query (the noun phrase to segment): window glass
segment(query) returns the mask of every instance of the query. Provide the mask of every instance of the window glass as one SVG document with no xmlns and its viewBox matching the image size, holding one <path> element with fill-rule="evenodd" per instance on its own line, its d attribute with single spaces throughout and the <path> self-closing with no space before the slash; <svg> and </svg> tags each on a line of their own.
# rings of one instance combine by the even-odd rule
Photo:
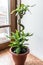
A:
<svg viewBox="0 0 43 65">
<path fill-rule="evenodd" d="M 8 25 L 9 23 L 9 14 L 8 7 L 9 9 L 8 5 L 9 7 L 8 3 L 9 4 L 8 0 L 0 0 L 0 26 L 3 25 Z"/>
<path fill-rule="evenodd" d="M 9 4 L 10 0 L 0 0 L 0 27 L 2 26 L 2 28 L 0 28 L 0 42 L 1 43 L 5 42 L 9 40 L 6 36 L 7 34 L 9 37 L 10 33 L 10 27 L 4 27 L 3 29 L 3 26 L 8 25 L 10 25 L 9 21 L 9 17 L 10 7 L 9 9 L 10 2 Z"/>
</svg>

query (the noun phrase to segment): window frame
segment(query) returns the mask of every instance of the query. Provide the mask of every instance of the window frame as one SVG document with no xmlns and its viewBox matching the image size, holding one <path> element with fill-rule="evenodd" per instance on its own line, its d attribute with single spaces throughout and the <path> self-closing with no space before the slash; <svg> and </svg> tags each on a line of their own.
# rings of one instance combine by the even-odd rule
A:
<svg viewBox="0 0 43 65">
<path fill-rule="evenodd" d="M 10 25 L 6 25 L 0 26 L 0 28 L 10 27 L 11 28 L 11 32 L 15 32 L 15 31 L 17 28 L 17 16 L 16 18 L 15 14 L 10 15 L 9 17 L 11 24 Z M 10 12 L 16 8 L 17 6 L 17 0 L 10 0 Z M 5 43 L 0 44 L 0 50 L 7 48 L 9 43 L 10 43 L 10 41 Z"/>
</svg>

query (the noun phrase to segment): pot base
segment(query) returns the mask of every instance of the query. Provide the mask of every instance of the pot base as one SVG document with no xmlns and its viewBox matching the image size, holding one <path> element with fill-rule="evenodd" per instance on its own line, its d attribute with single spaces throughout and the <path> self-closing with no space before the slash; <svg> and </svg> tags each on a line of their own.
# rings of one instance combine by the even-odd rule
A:
<svg viewBox="0 0 43 65">
<path fill-rule="evenodd" d="M 23 64 L 14 64 L 17 65 L 25 65 Z"/>
<path fill-rule="evenodd" d="M 22 64 L 14 64 L 17 65 L 24 65 L 24 63 L 20 63 Z"/>
</svg>

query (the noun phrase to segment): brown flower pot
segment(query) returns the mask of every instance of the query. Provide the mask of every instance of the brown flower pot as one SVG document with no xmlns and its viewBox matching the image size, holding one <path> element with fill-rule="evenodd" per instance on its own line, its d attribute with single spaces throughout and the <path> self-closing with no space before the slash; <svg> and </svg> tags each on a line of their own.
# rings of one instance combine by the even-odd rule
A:
<svg viewBox="0 0 43 65">
<path fill-rule="evenodd" d="M 12 52 L 12 48 L 10 48 L 10 52 L 12 55 L 13 59 L 15 63 L 15 65 L 24 65 L 24 63 L 26 59 L 28 52 L 29 54 L 29 49 L 27 47 L 27 52 L 22 54 L 17 54 Z"/>
</svg>

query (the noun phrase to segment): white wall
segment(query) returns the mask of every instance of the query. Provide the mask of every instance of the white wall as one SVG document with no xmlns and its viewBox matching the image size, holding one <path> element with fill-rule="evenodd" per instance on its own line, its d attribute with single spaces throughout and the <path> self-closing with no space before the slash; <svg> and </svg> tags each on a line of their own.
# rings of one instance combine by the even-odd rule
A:
<svg viewBox="0 0 43 65">
<path fill-rule="evenodd" d="M 43 60 L 43 0 L 22 0 L 22 3 L 24 3 L 24 4 L 30 4 L 30 5 L 36 4 L 37 5 L 31 8 L 30 8 L 31 13 L 29 13 L 27 12 L 26 15 L 23 17 L 22 22 L 25 25 L 25 32 L 28 32 L 29 31 L 29 32 L 33 32 L 35 34 L 30 38 L 29 45 L 32 54 L 34 54 L 36 57 L 40 58 L 41 60 Z M 31 14 L 31 13 L 33 13 Z"/>
</svg>

